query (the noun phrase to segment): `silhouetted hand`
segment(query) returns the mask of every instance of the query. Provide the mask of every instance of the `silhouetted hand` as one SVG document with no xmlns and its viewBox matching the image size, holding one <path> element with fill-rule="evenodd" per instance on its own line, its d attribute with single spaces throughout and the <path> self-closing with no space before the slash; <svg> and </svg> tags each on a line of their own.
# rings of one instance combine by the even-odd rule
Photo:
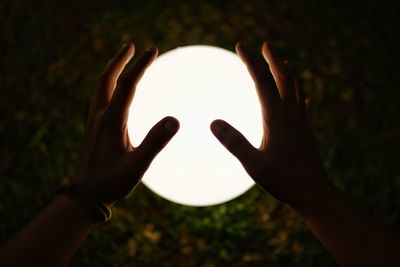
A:
<svg viewBox="0 0 400 267">
<path fill-rule="evenodd" d="M 214 121 L 211 125 L 212 132 L 219 140 L 233 155 L 237 157 L 251 177 L 264 189 L 280 200 L 291 205 L 301 205 L 306 201 L 313 201 L 309 198 L 315 190 L 319 190 L 323 186 L 328 185 L 320 159 L 318 149 L 307 114 L 311 103 L 304 98 L 302 89 L 298 87 L 292 74 L 286 63 L 280 60 L 272 51 L 268 43 L 264 43 L 262 47 L 262 54 L 265 60 L 258 56 L 253 56 L 243 44 L 239 43 L 236 46 L 236 51 L 247 67 L 249 72 L 255 83 L 256 88 L 262 107 L 264 135 L 261 147 L 257 149 L 250 144 L 243 135 L 226 122 L 221 120 Z"/>
<path fill-rule="evenodd" d="M 131 144 L 127 130 L 127 122 L 129 107 L 134 96 L 136 86 L 147 68 L 157 56 L 157 48 L 151 48 L 147 50 L 137 59 L 135 63 L 126 70 L 125 74 L 119 77 L 125 66 L 133 56 L 135 49 L 133 44 L 129 43 L 122 48 L 108 64 L 102 74 L 97 88 L 92 97 L 89 114 L 86 126 L 86 131 L 80 163 L 74 181 L 86 185 L 103 197 L 105 203 L 110 204 L 124 197 L 136 186 L 154 158 L 170 140 L 178 130 L 179 124 L 175 118 L 169 117 L 164 118 L 153 127 L 141 144 L 135 149 Z"/>
</svg>

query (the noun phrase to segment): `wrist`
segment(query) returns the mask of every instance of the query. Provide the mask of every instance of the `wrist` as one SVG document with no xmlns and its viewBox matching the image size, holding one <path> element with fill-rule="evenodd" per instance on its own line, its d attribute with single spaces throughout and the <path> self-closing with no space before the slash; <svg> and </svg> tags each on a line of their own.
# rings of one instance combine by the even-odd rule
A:
<svg viewBox="0 0 400 267">
<path fill-rule="evenodd" d="M 84 209 L 86 213 L 94 223 L 99 223 L 107 221 L 111 218 L 111 209 L 103 202 L 102 197 L 95 192 L 89 187 L 85 185 L 78 183 L 72 183 L 61 188 L 58 193 L 68 198 L 72 199 Z"/>
<path fill-rule="evenodd" d="M 76 200 L 75 199 L 62 194 L 58 194 L 54 199 L 52 203 L 57 206 L 59 210 L 68 215 L 67 217 L 72 220 L 77 224 L 90 228 L 94 227 L 97 223 L 94 221 L 92 216 L 85 207 L 84 207 Z"/>
</svg>

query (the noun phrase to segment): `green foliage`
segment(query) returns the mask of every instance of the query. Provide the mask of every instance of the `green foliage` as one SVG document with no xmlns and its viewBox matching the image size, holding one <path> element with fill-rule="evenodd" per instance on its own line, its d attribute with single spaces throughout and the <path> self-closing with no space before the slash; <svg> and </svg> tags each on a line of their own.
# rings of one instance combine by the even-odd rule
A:
<svg viewBox="0 0 400 267">
<path fill-rule="evenodd" d="M 150 44 L 157 44 L 161 53 L 176 47 L 191 44 L 209 44 L 233 50 L 236 40 L 243 40 L 256 49 L 267 38 L 284 58 L 288 58 L 298 73 L 300 83 L 314 102 L 313 120 L 327 172 L 336 185 L 367 208 L 373 216 L 400 235 L 400 180 L 397 151 L 400 147 L 399 95 L 399 44 L 397 20 L 398 1 L 366 1 L 360 6 L 356 0 L 339 6 L 330 1 L 307 0 L 303 1 L 131 1 L 17 1 L 0 2 L 0 47 L 2 62 L 0 69 L 0 146 L 0 242 L 4 241 L 49 202 L 58 186 L 72 176 L 77 162 L 90 95 L 103 66 L 124 41 L 133 40 L 140 51 Z M 132 194 L 115 207 L 113 220 L 95 230 L 80 248 L 72 260 L 72 266 L 335 266 L 332 259 L 291 210 L 256 188 L 226 204 L 204 208 L 183 207 L 162 199 L 140 185 Z"/>
</svg>

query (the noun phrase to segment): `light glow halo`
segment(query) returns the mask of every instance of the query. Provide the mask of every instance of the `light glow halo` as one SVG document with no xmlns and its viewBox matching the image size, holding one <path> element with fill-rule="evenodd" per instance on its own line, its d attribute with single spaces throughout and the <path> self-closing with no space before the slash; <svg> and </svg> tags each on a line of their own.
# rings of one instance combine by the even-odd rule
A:
<svg viewBox="0 0 400 267">
<path fill-rule="evenodd" d="M 216 119 L 224 119 L 245 135 L 249 142 L 256 147 L 260 146 L 263 134 L 261 108 L 253 82 L 245 66 L 235 53 L 218 47 L 198 45 L 177 48 L 159 56 L 147 70 L 137 86 L 134 99 L 131 104 L 128 122 L 128 131 L 130 139 L 135 148 L 139 145 L 153 125 L 166 116 L 172 116 L 178 119 L 180 123 L 180 129 L 168 144 L 154 160 L 142 179 L 143 183 L 154 192 L 166 199 L 176 203 L 192 206 L 208 206 L 223 203 L 237 197 L 245 192 L 254 185 L 254 181 L 248 175 L 238 160 L 223 147 L 210 131 L 210 123 Z"/>
</svg>

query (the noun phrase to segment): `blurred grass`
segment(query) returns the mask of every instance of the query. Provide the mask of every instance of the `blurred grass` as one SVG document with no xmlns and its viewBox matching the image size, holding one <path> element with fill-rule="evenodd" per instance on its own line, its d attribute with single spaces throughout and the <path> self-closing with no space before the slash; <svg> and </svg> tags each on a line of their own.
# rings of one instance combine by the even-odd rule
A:
<svg viewBox="0 0 400 267">
<path fill-rule="evenodd" d="M 400 147 L 399 92 L 399 58 L 398 1 L 363 1 L 361 6 L 358 1 L 341 2 L 309 0 L 301 1 L 146 1 L 35 1 L 0 1 L 0 48 L 2 62 L 0 66 L 0 219 L 0 242 L 4 241 L 49 202 L 59 184 L 72 176 L 77 162 L 89 97 L 102 68 L 124 41 L 133 40 L 140 51 L 151 44 L 157 44 L 161 53 L 179 46 L 194 44 L 208 44 L 233 50 L 236 41 L 241 39 L 257 50 L 263 40 L 268 39 L 282 56 L 288 59 L 297 71 L 302 86 L 314 101 L 313 121 L 327 172 L 336 185 L 368 209 L 372 216 L 389 227 L 395 234 L 400 235 L 400 172 L 398 151 Z M 144 186 L 140 187 L 113 209 L 114 219 L 94 231 L 72 259 L 70 266 L 325 266 L 336 266 L 333 260 L 290 209 L 255 187 L 236 200 L 215 207 L 195 208 L 180 206 L 164 200 L 150 192 Z"/>
</svg>

